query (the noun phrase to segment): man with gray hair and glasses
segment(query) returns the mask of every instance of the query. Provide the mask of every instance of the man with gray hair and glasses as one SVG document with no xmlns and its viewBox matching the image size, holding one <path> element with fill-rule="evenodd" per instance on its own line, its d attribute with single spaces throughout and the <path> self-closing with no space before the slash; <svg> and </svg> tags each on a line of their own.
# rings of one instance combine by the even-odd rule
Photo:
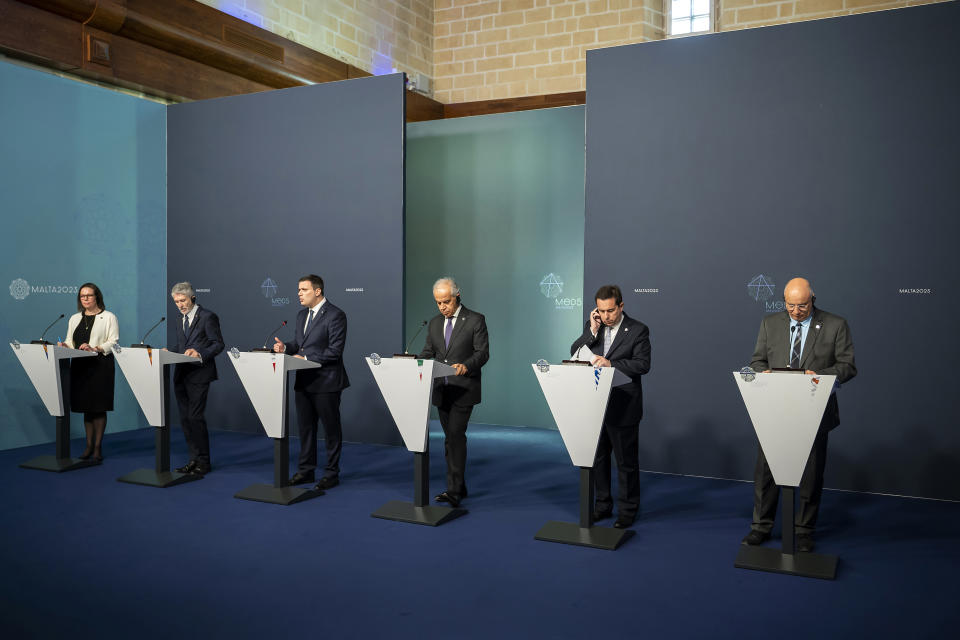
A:
<svg viewBox="0 0 960 640">
<path fill-rule="evenodd" d="M 215 358 L 224 348 L 218 317 L 215 313 L 196 304 L 196 293 L 190 282 L 179 282 L 172 287 L 171 296 L 182 317 L 174 321 L 177 340 L 176 345 L 168 347 L 170 351 L 200 358 L 200 364 L 188 363 L 176 364 L 174 372 L 174 387 L 183 431 L 190 454 L 190 460 L 176 471 L 203 476 L 211 471 L 209 440 L 205 411 L 210 382 L 218 379 Z"/>
<path fill-rule="evenodd" d="M 445 435 L 445 455 L 447 464 L 446 489 L 434 498 L 438 502 L 446 502 L 457 508 L 467 495 L 465 475 L 467 441 L 466 431 L 473 407 L 481 401 L 481 367 L 489 360 L 488 334 L 484 316 L 463 306 L 460 301 L 460 289 L 452 277 L 442 277 L 433 284 L 433 295 L 440 314 L 430 320 L 424 349 L 419 358 L 438 360 L 453 367 L 457 375 L 434 379 L 433 404 L 437 406 L 441 425 Z"/>
</svg>

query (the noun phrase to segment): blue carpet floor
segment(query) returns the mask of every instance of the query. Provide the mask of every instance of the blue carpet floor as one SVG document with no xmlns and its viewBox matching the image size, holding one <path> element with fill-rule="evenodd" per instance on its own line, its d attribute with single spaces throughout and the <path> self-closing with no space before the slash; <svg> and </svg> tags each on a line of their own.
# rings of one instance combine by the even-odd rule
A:
<svg viewBox="0 0 960 640">
<path fill-rule="evenodd" d="M 437 528 L 374 519 L 368 514 L 387 501 L 412 499 L 412 454 L 401 448 L 354 444 L 344 445 L 342 484 L 318 499 L 287 507 L 233 499 L 233 493 L 255 482 L 272 483 L 272 442 L 266 437 L 224 432 L 212 433 L 215 472 L 200 481 L 163 490 L 120 483 L 114 479 L 132 470 L 153 465 L 153 429 L 107 434 L 104 465 L 62 474 L 19 469 L 18 462 L 53 451 L 53 444 L 0 452 L 2 507 L 0 634 L 2 638 L 448 638 L 956 638 L 960 615 L 953 589 L 960 566 L 960 504 L 825 491 L 817 551 L 841 556 L 838 578 L 834 582 L 735 569 L 732 562 L 749 524 L 753 487 L 748 483 L 644 473 L 642 514 L 632 538 L 616 553 L 537 541 L 532 536 L 547 520 L 577 521 L 578 478 L 555 431 L 473 426 L 469 433 L 469 515 Z M 442 441 L 433 424 L 432 490 L 443 488 Z M 173 431 L 173 466 L 186 460 L 181 435 Z M 290 442 L 294 460 L 299 442 Z"/>
</svg>

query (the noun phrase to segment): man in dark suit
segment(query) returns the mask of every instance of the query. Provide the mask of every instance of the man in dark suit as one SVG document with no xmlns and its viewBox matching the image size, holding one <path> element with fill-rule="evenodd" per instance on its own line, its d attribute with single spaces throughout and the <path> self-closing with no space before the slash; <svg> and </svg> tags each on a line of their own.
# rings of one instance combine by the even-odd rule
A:
<svg viewBox="0 0 960 640">
<path fill-rule="evenodd" d="M 649 372 L 651 363 L 651 351 L 648 327 L 624 313 L 621 289 L 614 284 L 600 287 L 595 296 L 596 306 L 585 325 L 584 332 L 571 346 L 571 354 L 575 354 L 583 345 L 592 351 L 591 362 L 596 367 L 614 367 L 631 378 L 629 383 L 615 387 L 611 391 L 599 439 L 594 467 L 596 484 L 594 522 L 612 517 L 613 505 L 611 489 L 611 450 L 616 458 L 618 473 L 618 516 L 613 526 L 627 529 L 635 522 L 639 509 L 639 425 L 643 412 L 643 402 L 641 376 Z"/>
<path fill-rule="evenodd" d="M 815 296 L 809 282 L 801 277 L 787 282 L 784 292 L 785 312 L 769 315 L 762 321 L 751 365 L 756 372 L 768 372 L 773 368 L 803 369 L 807 375 L 837 375 L 837 384 L 846 383 L 856 375 L 853 344 L 846 319 L 814 307 Z M 815 547 L 813 538 L 822 492 L 828 433 L 839 424 L 839 412 L 835 389 L 829 399 L 799 486 L 799 513 L 795 521 L 795 531 L 797 535 L 797 550 L 809 552 Z M 755 471 L 754 506 L 751 530 L 742 542 L 749 545 L 758 545 L 768 539 L 774 523 L 779 493 L 762 450 L 759 446 Z"/>
<path fill-rule="evenodd" d="M 174 387 L 183 431 L 190 453 L 190 459 L 186 465 L 177 469 L 178 472 L 204 475 L 211 470 L 209 442 L 205 411 L 210 383 L 218 378 L 215 358 L 224 348 L 218 317 L 215 313 L 196 304 L 195 290 L 189 282 L 180 282 L 172 287 L 171 296 L 182 316 L 176 323 L 177 344 L 169 350 L 201 359 L 199 364 L 189 363 L 176 364 L 174 372 Z"/>
<path fill-rule="evenodd" d="M 460 301 L 460 289 L 452 278 L 446 277 L 435 281 L 433 295 L 440 313 L 430 320 L 424 349 L 419 358 L 437 360 L 450 365 L 456 370 L 456 375 L 434 380 L 433 404 L 437 406 L 441 425 L 445 435 L 445 454 L 447 465 L 446 490 L 435 497 L 436 502 L 445 502 L 457 507 L 468 494 L 465 479 L 466 452 L 467 446 L 466 431 L 473 407 L 481 401 L 481 368 L 489 358 L 488 335 L 484 316 L 463 306 Z"/>
<path fill-rule="evenodd" d="M 303 308 L 297 315 L 294 342 L 285 343 L 275 337 L 274 351 L 320 363 L 322 367 L 297 370 L 294 387 L 301 449 L 297 471 L 289 481 L 293 485 L 314 482 L 317 465 L 317 442 L 318 420 L 323 422 L 327 453 L 327 463 L 322 476 L 315 488 L 322 491 L 339 485 L 340 460 L 342 445 L 342 431 L 340 415 L 341 392 L 350 385 L 343 360 L 347 331 L 347 318 L 343 311 L 325 299 L 323 279 L 312 274 L 301 278 L 298 283 L 298 297 Z"/>
</svg>

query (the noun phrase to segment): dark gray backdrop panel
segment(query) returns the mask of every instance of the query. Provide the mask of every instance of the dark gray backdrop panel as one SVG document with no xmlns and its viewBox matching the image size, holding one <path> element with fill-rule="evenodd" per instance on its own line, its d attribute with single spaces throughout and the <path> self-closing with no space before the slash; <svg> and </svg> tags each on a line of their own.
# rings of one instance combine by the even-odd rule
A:
<svg viewBox="0 0 960 640">
<path fill-rule="evenodd" d="M 352 386 L 343 393 L 342 415 L 346 440 L 398 444 L 400 439 L 362 356 L 371 352 L 391 353 L 402 348 L 403 230 L 404 202 L 404 80 L 401 73 L 171 106 L 168 121 L 168 283 L 187 279 L 199 290 L 198 302 L 219 313 L 226 346 L 247 349 L 258 346 L 283 319 L 290 324 L 276 334 L 283 340 L 293 339 L 293 323 L 300 307 L 296 294 L 298 277 L 315 272 L 325 278 L 325 296 L 348 314 L 348 332 L 345 362 Z M 207 414 L 211 428 L 263 432 L 226 352 L 218 358 L 220 380 L 212 386 Z M 175 307 L 168 300 L 168 317 L 178 318 Z M 167 337 L 174 340 L 173 323 L 168 324 Z M 292 434 L 296 434 L 296 420 L 291 416 Z"/>
<path fill-rule="evenodd" d="M 848 318 L 854 338 L 860 375 L 840 391 L 841 427 L 831 434 L 827 487 L 960 499 L 960 482 L 951 469 L 960 452 L 954 397 L 948 386 L 959 354 L 954 321 L 960 314 L 956 293 L 960 149 L 960 42 L 954 29 L 960 22 L 960 4 L 951 3 L 593 51 L 588 54 L 585 304 L 599 285 L 613 280 L 625 289 L 626 311 L 650 324 L 654 364 L 645 384 L 647 411 L 642 427 L 642 467 L 661 471 L 751 479 L 756 441 L 730 372 L 748 363 L 762 315 L 782 309 L 782 287 L 791 276 L 804 275 L 812 279 L 820 307 Z M 772 298 L 759 297 L 747 284 L 761 274 L 774 283 Z"/>
</svg>

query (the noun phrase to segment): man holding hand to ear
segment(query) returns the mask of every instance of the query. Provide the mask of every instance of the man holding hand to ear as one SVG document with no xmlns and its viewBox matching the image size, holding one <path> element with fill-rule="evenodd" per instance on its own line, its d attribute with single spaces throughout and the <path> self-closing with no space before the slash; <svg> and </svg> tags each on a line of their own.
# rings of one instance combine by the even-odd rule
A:
<svg viewBox="0 0 960 640">
<path fill-rule="evenodd" d="M 611 517 L 613 513 L 613 502 L 611 492 L 611 450 L 616 458 L 618 470 L 618 517 L 614 524 L 615 528 L 628 528 L 635 522 L 639 509 L 639 425 L 643 411 L 641 376 L 650 371 L 651 351 L 648 326 L 624 314 L 621 289 L 616 285 L 605 285 L 598 290 L 595 296 L 597 306 L 590 314 L 583 333 L 571 346 L 571 355 L 586 345 L 594 354 L 590 362 L 596 367 L 614 367 L 629 377 L 631 382 L 615 387 L 611 391 L 599 439 L 594 466 L 596 483 L 594 521 L 598 521 Z"/>
</svg>

